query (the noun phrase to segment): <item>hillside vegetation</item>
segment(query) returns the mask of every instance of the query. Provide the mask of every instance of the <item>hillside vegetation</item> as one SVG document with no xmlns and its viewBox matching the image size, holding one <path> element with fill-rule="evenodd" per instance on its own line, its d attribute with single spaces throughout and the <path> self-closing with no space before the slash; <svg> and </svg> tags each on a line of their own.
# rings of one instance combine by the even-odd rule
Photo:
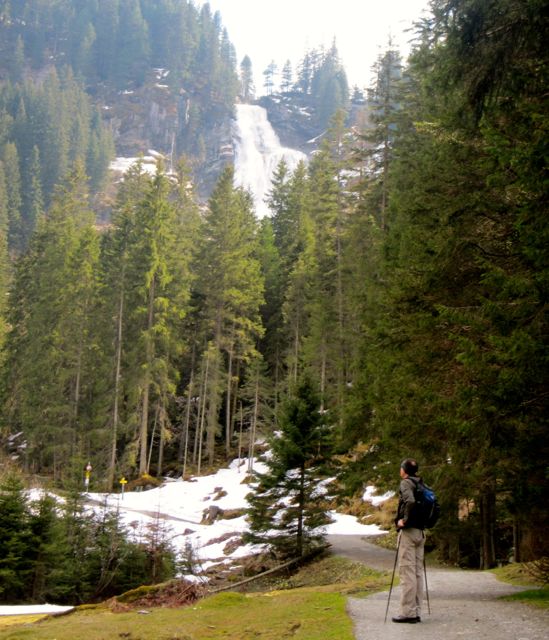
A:
<svg viewBox="0 0 549 640">
<path fill-rule="evenodd" d="M 270 218 L 256 219 L 250 193 L 234 186 L 234 168 L 228 159 L 206 204 L 198 206 L 189 162 L 159 163 L 153 176 L 137 163 L 117 186 L 108 225 L 97 226 L 90 187 L 100 176 L 90 171 L 103 130 L 79 81 L 92 77 L 121 88 L 128 79 L 114 56 L 104 59 L 99 39 L 116 28 L 116 46 L 131 35 L 132 64 L 181 64 L 169 73 L 206 100 L 211 118 L 231 107 L 236 92 L 228 65 L 232 52 L 217 16 L 186 3 L 127 2 L 94 3 L 80 15 L 69 1 L 0 3 L 0 27 L 14 53 L 23 52 L 4 73 L 0 109 L 0 250 L 1 432 L 3 454 L 31 480 L 80 489 L 89 462 L 95 489 L 112 490 L 122 477 L 138 484 L 149 476 L 200 474 L 229 458 L 256 455 L 258 439 L 278 440 L 270 481 L 255 484 L 258 530 L 276 516 L 262 497 L 276 495 L 276 505 L 291 495 L 287 532 L 301 531 L 304 520 L 320 522 L 324 505 L 314 490 L 326 477 L 338 477 L 333 502 L 351 501 L 369 482 L 382 490 L 395 487 L 401 458 L 415 456 L 426 481 L 437 489 L 444 514 L 432 537 L 443 562 L 481 568 L 548 556 L 546 531 L 548 226 L 547 221 L 547 15 L 539 0 L 434 0 L 431 15 L 417 26 L 416 46 L 406 64 L 392 47 L 380 56 L 368 98 L 369 118 L 365 126 L 348 130 L 345 111 L 335 113 L 318 152 L 293 172 L 280 162 L 269 196 Z M 165 37 L 163 49 L 154 38 L 178 9 L 187 38 Z M 81 51 L 82 67 L 62 72 L 63 60 L 87 41 L 74 34 L 89 33 L 89 50 Z M 25 113 L 43 114 L 36 144 L 29 142 Z M 15 583 L 27 559 L 12 552 L 6 570 Z M 21 532 L 11 527 L 2 533 L 4 549 L 15 548 Z M 40 81 L 34 75 L 52 54 L 55 60 Z M 58 163 L 42 164 L 41 155 L 56 150 Z M 22 169 L 28 171 L 24 192 L 19 188 Z M 58 136 L 62 146 L 41 144 Z"/>
</svg>

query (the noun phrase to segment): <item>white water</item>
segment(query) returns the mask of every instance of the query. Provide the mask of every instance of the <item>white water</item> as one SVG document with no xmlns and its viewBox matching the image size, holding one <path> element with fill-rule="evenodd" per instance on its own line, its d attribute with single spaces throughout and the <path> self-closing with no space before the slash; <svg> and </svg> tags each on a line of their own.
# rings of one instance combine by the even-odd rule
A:
<svg viewBox="0 0 549 640">
<path fill-rule="evenodd" d="M 283 147 L 267 118 L 266 110 L 260 106 L 240 104 L 235 107 L 237 115 L 234 132 L 235 152 L 235 185 L 244 187 L 250 190 L 254 198 L 256 214 L 259 218 L 269 215 L 270 211 L 265 201 L 271 187 L 273 173 L 282 158 L 284 159 L 290 171 L 294 170 L 300 161 L 306 161 L 306 155 L 299 151 Z"/>
</svg>

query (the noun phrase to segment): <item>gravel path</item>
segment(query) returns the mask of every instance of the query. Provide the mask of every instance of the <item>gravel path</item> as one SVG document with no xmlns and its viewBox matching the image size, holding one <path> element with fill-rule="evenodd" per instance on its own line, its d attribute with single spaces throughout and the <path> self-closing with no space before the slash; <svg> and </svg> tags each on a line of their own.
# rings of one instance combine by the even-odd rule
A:
<svg viewBox="0 0 549 640">
<path fill-rule="evenodd" d="M 425 601 L 421 624 L 396 624 L 391 622 L 391 616 L 397 614 L 400 592 L 399 587 L 393 588 L 387 623 L 384 623 L 388 592 L 378 593 L 366 598 L 349 598 L 348 610 L 354 625 L 356 640 L 398 640 L 402 639 L 435 640 L 549 640 L 549 611 L 522 604 L 497 600 L 501 596 L 511 594 L 522 589 L 498 581 L 493 574 L 486 572 L 427 568 L 427 574 L 431 611 L 429 616 Z M 359 536 L 329 536 L 328 540 L 332 545 L 332 552 L 363 563 L 374 568 L 393 572 L 395 553 L 371 544 Z"/>
</svg>

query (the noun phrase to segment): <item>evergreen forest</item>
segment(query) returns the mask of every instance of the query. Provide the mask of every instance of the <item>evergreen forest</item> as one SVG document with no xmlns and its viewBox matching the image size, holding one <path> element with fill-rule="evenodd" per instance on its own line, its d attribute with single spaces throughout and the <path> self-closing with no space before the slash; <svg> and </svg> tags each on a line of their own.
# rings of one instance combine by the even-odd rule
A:
<svg viewBox="0 0 549 640">
<path fill-rule="evenodd" d="M 300 476 L 287 476 L 289 491 L 301 477 L 303 516 L 321 474 L 337 475 L 341 499 L 361 492 L 367 482 L 395 489 L 401 458 L 416 457 L 426 481 L 437 489 L 443 514 L 433 535 L 441 560 L 486 569 L 502 558 L 532 559 L 547 555 L 547 317 L 549 286 L 547 203 L 548 56 L 549 14 L 545 0 L 431 0 L 431 14 L 416 25 L 414 49 L 406 62 L 392 46 L 379 56 L 368 95 L 368 118 L 362 126 L 349 127 L 349 89 L 335 49 L 325 53 L 312 76 L 304 59 L 295 91 L 316 96 L 319 118 L 330 122 L 319 151 L 294 171 L 279 163 L 268 200 L 272 216 L 257 220 L 250 192 L 234 185 L 234 166 L 227 162 L 206 204 L 197 201 L 189 158 L 182 157 L 172 173 L 159 160 L 154 176 L 135 163 L 116 187 L 107 224 L 97 225 L 96 196 L 105 186 L 114 145 L 88 87 L 98 82 L 126 88 L 150 65 L 171 69 L 168 82 L 202 92 L 196 130 L 233 106 L 239 92 L 253 100 L 245 63 L 239 77 L 233 50 L 218 15 L 176 0 L 52 0 L 0 1 L 1 47 L 10 54 L 0 84 L 0 303 L 2 463 L 66 489 L 90 460 L 96 490 L 113 490 L 119 479 L 207 472 L 265 436 L 275 442 L 274 474 L 298 468 Z M 279 498 L 281 487 L 264 480 L 258 487 L 256 507 Z M 80 587 L 87 599 L 101 558 L 90 559 Z M 147 579 L 146 549 L 131 549 L 146 558 L 128 569 Z M 51 506 L 45 502 L 31 518 L 51 518 Z M 323 515 L 310 509 L 305 517 L 320 524 Z"/>
</svg>

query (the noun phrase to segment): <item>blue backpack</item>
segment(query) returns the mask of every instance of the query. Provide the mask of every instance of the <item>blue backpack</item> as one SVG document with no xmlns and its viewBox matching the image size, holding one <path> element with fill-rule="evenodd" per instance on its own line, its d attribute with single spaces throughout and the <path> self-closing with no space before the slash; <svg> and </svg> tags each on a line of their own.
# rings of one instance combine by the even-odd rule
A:
<svg viewBox="0 0 549 640">
<path fill-rule="evenodd" d="M 413 478 L 415 487 L 414 492 L 416 503 L 414 511 L 414 518 L 422 528 L 427 529 L 433 528 L 439 519 L 440 513 L 440 507 L 435 492 L 429 487 L 423 483 L 423 480 Z"/>
</svg>

